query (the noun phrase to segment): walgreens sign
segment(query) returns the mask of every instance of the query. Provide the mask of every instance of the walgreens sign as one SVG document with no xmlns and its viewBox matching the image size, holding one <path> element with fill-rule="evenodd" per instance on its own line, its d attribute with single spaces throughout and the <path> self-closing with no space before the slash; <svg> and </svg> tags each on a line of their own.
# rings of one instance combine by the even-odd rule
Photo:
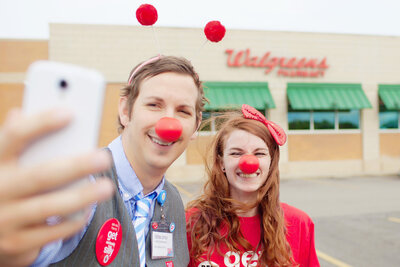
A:
<svg viewBox="0 0 400 267">
<path fill-rule="evenodd" d="M 290 58 L 273 56 L 270 51 L 260 56 L 252 55 L 250 49 L 236 51 L 233 49 L 224 50 L 227 55 L 227 63 L 228 67 L 247 67 L 260 68 L 264 69 L 264 73 L 268 74 L 277 68 L 277 76 L 294 77 L 323 77 L 326 69 L 328 69 L 327 61 L 326 57 L 321 59 L 315 58 L 308 58 L 304 57 L 300 58 L 294 57 Z"/>
</svg>

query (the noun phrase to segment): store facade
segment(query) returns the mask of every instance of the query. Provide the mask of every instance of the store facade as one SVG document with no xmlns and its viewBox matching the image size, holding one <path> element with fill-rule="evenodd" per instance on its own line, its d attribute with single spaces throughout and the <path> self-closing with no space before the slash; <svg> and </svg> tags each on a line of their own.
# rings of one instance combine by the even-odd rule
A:
<svg viewBox="0 0 400 267">
<path fill-rule="evenodd" d="M 201 29 L 164 28 L 156 26 L 155 31 L 159 40 L 162 54 L 188 57 L 195 66 L 204 82 L 206 95 L 211 101 L 206 106 L 205 118 L 230 110 L 236 109 L 243 103 L 252 105 L 264 113 L 271 120 L 282 126 L 288 134 L 288 142 L 281 150 L 281 175 L 288 178 L 305 177 L 336 177 L 362 175 L 394 174 L 400 172 L 400 66 L 397 61 L 400 57 L 400 37 L 305 33 L 229 30 L 221 43 L 204 43 L 205 39 Z M 107 94 L 102 125 L 100 145 L 105 145 L 117 135 L 116 116 L 119 90 L 125 82 L 130 71 L 137 63 L 159 53 L 158 45 L 154 41 L 153 32 L 150 28 L 129 26 L 50 24 L 50 38 L 47 43 L 48 59 L 72 63 L 98 69 L 104 74 L 107 82 Z M 186 176 L 196 170 L 202 170 L 203 153 L 217 128 L 210 126 L 199 133 L 197 140 L 191 143 L 188 149 L 171 170 L 176 175 Z M 14 73 L 5 67 L 0 74 L 0 93 L 13 84 L 22 84 L 23 70 Z M 9 49 L 6 59 L 18 52 L 13 49 Z M 11 40 L 0 40 L 0 46 L 5 44 Z"/>
</svg>

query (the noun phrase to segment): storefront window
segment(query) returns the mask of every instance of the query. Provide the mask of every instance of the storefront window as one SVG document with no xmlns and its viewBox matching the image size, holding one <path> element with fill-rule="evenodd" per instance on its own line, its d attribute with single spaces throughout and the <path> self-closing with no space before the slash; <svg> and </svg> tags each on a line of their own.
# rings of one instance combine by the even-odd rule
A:
<svg viewBox="0 0 400 267">
<path fill-rule="evenodd" d="M 222 117 L 220 116 L 226 114 L 224 113 L 233 112 L 241 112 L 238 110 L 225 110 L 221 111 L 206 111 L 202 112 L 202 124 L 200 128 L 200 131 L 205 132 L 214 132 L 219 130 L 220 129 L 220 125 L 228 118 L 226 117 Z M 264 110 L 257 110 L 261 113 L 267 118 L 267 112 Z"/>
<path fill-rule="evenodd" d="M 289 130 L 322 130 L 355 129 L 360 129 L 360 110 L 338 111 L 311 111 L 307 112 L 301 111 L 297 112 L 292 110 L 288 112 L 288 116 Z"/>
<path fill-rule="evenodd" d="M 212 111 L 214 112 L 203 112 L 202 119 L 202 124 L 200 130 L 200 131 L 207 132 L 213 132 L 219 130 L 219 126 L 220 126 L 224 119 L 222 118 L 220 118 L 218 117 L 224 114 L 223 112 Z"/>
<path fill-rule="evenodd" d="M 310 112 L 288 112 L 288 116 L 289 130 L 306 130 L 310 129 L 310 120 L 311 122 Z"/>
<path fill-rule="evenodd" d="M 380 129 L 399 129 L 400 111 L 398 110 L 388 110 L 381 99 L 380 98 L 379 105 L 379 119 Z"/>
<path fill-rule="evenodd" d="M 213 121 L 215 125 L 213 129 L 211 130 L 216 131 L 214 130 L 218 131 L 220 130 L 220 126 L 225 122 L 227 118 L 225 117 L 219 117 L 225 113 L 221 112 L 215 112 L 212 114 L 215 118 L 216 117 Z M 228 110 L 227 112 L 229 112 Z"/>
<path fill-rule="evenodd" d="M 200 128 L 200 131 L 211 131 L 211 121 L 208 120 L 211 118 L 211 112 L 207 112 L 205 111 L 203 112 L 202 113 L 202 124 Z"/>
<path fill-rule="evenodd" d="M 380 129 L 399 129 L 399 112 L 397 111 L 381 111 L 379 113 Z"/>
<path fill-rule="evenodd" d="M 360 114 L 359 110 L 351 110 L 349 111 L 340 111 L 338 112 L 339 120 L 339 129 L 359 129 L 359 124 L 360 118 L 359 114 Z"/>
<path fill-rule="evenodd" d="M 315 111 L 317 112 L 313 112 L 314 125 L 314 129 L 335 129 L 335 113 L 333 112 L 327 112 Z"/>
</svg>

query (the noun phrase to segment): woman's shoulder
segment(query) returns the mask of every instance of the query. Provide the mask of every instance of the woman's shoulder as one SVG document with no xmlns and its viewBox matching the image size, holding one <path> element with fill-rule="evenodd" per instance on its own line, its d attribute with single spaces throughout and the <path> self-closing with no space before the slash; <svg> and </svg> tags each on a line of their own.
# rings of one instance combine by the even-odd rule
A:
<svg viewBox="0 0 400 267">
<path fill-rule="evenodd" d="M 289 225 L 294 224 L 304 224 L 308 225 L 313 224 L 313 222 L 309 215 L 305 212 L 297 208 L 286 203 L 281 203 L 281 207 L 284 215 L 285 220 Z"/>
</svg>

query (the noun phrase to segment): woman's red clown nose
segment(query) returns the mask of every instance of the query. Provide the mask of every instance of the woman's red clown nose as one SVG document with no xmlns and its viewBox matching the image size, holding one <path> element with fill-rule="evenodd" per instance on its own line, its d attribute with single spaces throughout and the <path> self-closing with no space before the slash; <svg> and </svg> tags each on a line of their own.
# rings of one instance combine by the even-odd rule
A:
<svg viewBox="0 0 400 267">
<path fill-rule="evenodd" d="M 179 120 L 178 120 L 174 118 L 167 117 L 163 117 L 156 123 L 155 130 L 156 134 L 164 141 L 169 142 L 174 142 L 178 140 L 181 135 L 182 131 L 182 126 Z"/>
<path fill-rule="evenodd" d="M 242 172 L 246 174 L 251 174 L 257 171 L 259 167 L 259 161 L 257 157 L 253 155 L 242 155 L 239 161 L 239 167 Z"/>
</svg>

